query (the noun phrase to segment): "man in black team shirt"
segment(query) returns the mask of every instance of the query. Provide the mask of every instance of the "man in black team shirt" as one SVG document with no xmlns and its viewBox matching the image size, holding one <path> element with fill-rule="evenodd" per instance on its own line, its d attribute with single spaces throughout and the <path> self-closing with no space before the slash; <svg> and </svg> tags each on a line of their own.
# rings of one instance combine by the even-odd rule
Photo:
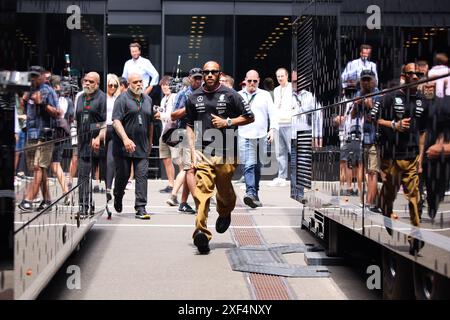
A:
<svg viewBox="0 0 450 320">
<path fill-rule="evenodd" d="M 216 222 L 216 231 L 223 234 L 229 227 L 231 220 L 231 213 L 235 206 L 236 197 L 231 180 L 237 164 L 236 154 L 238 149 L 236 144 L 237 138 L 236 131 L 238 126 L 254 122 L 254 117 L 249 107 L 240 95 L 235 91 L 220 84 L 220 66 L 217 62 L 209 61 L 203 67 L 202 71 L 204 84 L 191 94 L 186 104 L 187 116 L 187 133 L 192 160 L 192 165 L 196 172 L 196 188 L 194 194 L 194 199 L 198 210 L 193 237 L 194 243 L 200 253 L 205 254 L 209 252 L 209 242 L 212 236 L 211 232 L 207 228 L 207 222 L 210 199 L 216 186 L 217 211 L 219 216 Z"/>
<path fill-rule="evenodd" d="M 424 151 L 426 110 L 425 99 L 417 90 L 417 85 L 392 92 L 383 97 L 379 112 L 378 122 L 381 133 L 380 147 L 381 151 L 381 169 L 384 175 L 383 183 L 378 204 L 384 215 L 395 219 L 397 218 L 393 211 L 393 204 L 400 186 L 402 186 L 409 205 L 410 221 L 413 226 L 419 227 L 420 221 L 418 204 L 420 199 L 419 188 L 419 175 L 422 171 L 422 163 Z M 405 66 L 405 83 L 408 84 L 418 80 L 416 67 L 415 63 L 410 63 Z M 408 237 L 410 244 L 410 253 L 415 254 L 424 245 L 422 241 Z"/>
<path fill-rule="evenodd" d="M 115 131 L 113 143 L 113 152 L 116 168 L 116 174 L 114 190 L 114 208 L 119 214 L 122 210 L 122 200 L 127 183 L 130 175 L 131 165 L 133 162 L 136 183 L 135 194 L 135 207 L 136 213 L 135 217 L 139 219 L 150 219 L 150 215 L 146 212 L 147 196 L 148 158 L 152 148 L 153 132 L 153 114 L 152 101 L 150 97 L 143 93 L 143 83 L 142 76 L 138 74 L 130 74 L 128 78 L 128 90 L 120 95 L 114 103 L 112 118 Z"/>
</svg>

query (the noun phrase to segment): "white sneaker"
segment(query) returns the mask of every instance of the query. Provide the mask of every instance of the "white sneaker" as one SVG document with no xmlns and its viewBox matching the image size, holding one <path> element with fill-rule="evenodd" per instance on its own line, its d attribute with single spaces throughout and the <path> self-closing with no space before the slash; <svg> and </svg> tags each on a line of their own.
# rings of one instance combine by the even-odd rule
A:
<svg viewBox="0 0 450 320">
<path fill-rule="evenodd" d="M 132 190 L 134 189 L 133 182 L 132 180 L 129 180 L 126 186 L 126 190 Z"/>
<path fill-rule="evenodd" d="M 282 187 L 286 186 L 286 181 L 285 179 L 279 178 L 277 177 L 267 184 L 268 186 L 275 187 Z"/>
</svg>

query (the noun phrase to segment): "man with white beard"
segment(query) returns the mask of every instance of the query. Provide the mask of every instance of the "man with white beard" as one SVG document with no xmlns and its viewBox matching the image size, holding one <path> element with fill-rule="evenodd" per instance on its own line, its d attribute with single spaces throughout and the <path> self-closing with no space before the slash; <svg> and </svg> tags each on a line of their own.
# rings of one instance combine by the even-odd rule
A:
<svg viewBox="0 0 450 320">
<path fill-rule="evenodd" d="M 112 116 L 114 132 L 113 143 L 113 155 L 115 160 L 116 170 L 116 174 L 114 190 L 114 208 L 119 214 L 122 210 L 122 201 L 124 192 L 130 173 L 132 163 L 134 167 L 134 174 L 136 183 L 135 192 L 135 208 L 136 212 L 135 217 L 138 219 L 150 219 L 150 214 L 146 213 L 147 195 L 148 158 L 152 148 L 153 132 L 153 124 L 154 116 L 151 97 L 143 93 L 143 80 L 141 75 L 134 73 L 129 75 L 128 80 L 128 90 L 120 95 L 115 101 Z"/>
<path fill-rule="evenodd" d="M 78 143 L 78 182 L 80 185 L 79 197 L 80 213 L 83 217 L 89 214 L 89 209 L 92 208 L 92 202 L 89 204 L 89 190 L 90 176 L 92 169 L 92 161 L 93 151 L 98 152 L 101 141 L 105 141 L 105 135 L 106 129 L 100 129 L 106 120 L 106 97 L 104 92 L 99 89 L 100 75 L 95 72 L 88 72 L 82 80 L 83 92 L 79 97 L 76 103 L 76 115 Z M 97 124 L 97 129 L 92 128 Z"/>
</svg>

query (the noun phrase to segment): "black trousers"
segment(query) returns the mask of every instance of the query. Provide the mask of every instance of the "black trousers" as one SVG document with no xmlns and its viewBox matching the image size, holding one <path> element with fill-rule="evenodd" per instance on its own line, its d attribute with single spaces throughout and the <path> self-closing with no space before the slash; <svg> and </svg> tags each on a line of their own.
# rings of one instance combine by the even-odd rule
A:
<svg viewBox="0 0 450 320">
<path fill-rule="evenodd" d="M 79 204 L 81 208 L 82 212 L 88 211 L 89 206 L 92 205 L 92 200 L 91 183 L 92 159 L 89 157 L 78 157 L 78 184 L 80 184 L 79 191 Z"/>
<path fill-rule="evenodd" d="M 113 154 L 113 130 L 112 125 L 108 125 L 107 127 L 106 140 L 106 144 L 105 142 L 106 148 L 107 161 L 106 174 L 106 189 L 111 189 L 113 180 L 115 175 L 115 160 Z"/>
<path fill-rule="evenodd" d="M 446 158 L 447 159 L 438 159 L 428 160 L 424 161 L 424 169 L 423 173 L 425 178 L 425 182 L 427 191 L 427 201 L 430 213 L 432 217 L 434 217 L 439 207 L 439 203 L 443 201 L 445 196 L 445 192 L 449 190 L 450 182 L 450 159 Z"/>
<path fill-rule="evenodd" d="M 115 156 L 115 162 L 116 172 L 114 188 L 114 198 L 122 199 L 124 194 L 127 183 L 130 176 L 131 165 L 132 163 L 134 167 L 135 187 L 135 209 L 141 207 L 145 207 L 147 203 L 147 190 L 148 168 L 148 158 L 135 158 Z"/>
</svg>

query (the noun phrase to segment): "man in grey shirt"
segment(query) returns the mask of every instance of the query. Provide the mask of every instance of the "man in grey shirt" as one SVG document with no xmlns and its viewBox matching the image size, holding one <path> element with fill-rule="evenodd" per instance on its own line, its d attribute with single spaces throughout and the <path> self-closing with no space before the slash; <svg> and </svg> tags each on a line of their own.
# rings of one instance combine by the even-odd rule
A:
<svg viewBox="0 0 450 320">
<path fill-rule="evenodd" d="M 129 75 L 128 80 L 128 90 L 119 96 L 115 102 L 112 116 L 113 124 L 115 131 L 113 141 L 113 154 L 115 158 L 116 170 L 116 174 L 114 190 L 114 208 L 119 214 L 122 210 L 122 200 L 124 193 L 130 174 L 131 165 L 133 162 L 136 183 L 135 194 L 135 200 L 136 218 L 141 219 L 150 219 L 150 215 L 146 212 L 147 196 L 148 158 L 151 151 L 153 136 L 153 119 L 154 117 L 151 98 L 143 93 L 143 81 L 141 75 L 134 73 Z"/>
</svg>

